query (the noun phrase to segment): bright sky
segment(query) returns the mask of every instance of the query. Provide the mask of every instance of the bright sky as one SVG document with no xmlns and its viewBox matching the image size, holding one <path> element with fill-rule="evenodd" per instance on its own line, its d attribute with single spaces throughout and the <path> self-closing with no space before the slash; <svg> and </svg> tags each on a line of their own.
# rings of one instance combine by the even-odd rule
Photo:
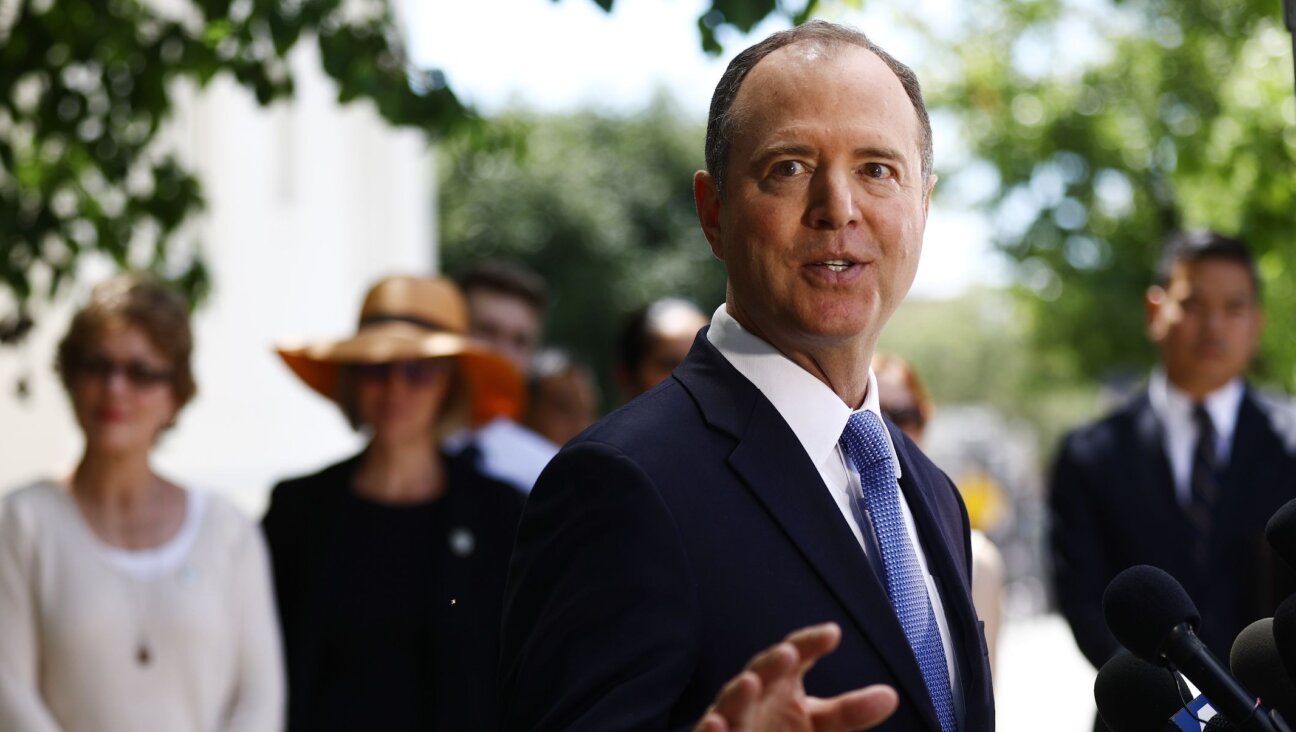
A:
<svg viewBox="0 0 1296 732">
<path fill-rule="evenodd" d="M 701 51 L 696 21 L 707 0 L 616 0 L 614 13 L 606 14 L 591 0 L 403 0 L 403 19 L 410 32 L 411 52 L 417 65 L 441 68 L 458 95 L 489 114 L 516 104 L 556 112 L 588 107 L 629 112 L 644 106 L 658 88 L 668 89 L 685 113 L 703 120 L 714 86 L 729 59 L 750 42 L 786 25 L 779 21 L 768 21 L 748 38 L 722 35 L 727 54 L 717 59 Z M 1004 269 L 988 244 L 989 226 L 981 215 L 940 202 L 933 206 L 926 235 L 924 256 L 913 291 L 914 295 L 939 297 L 956 294 L 977 283 L 997 284 L 1005 281 Z M 851 14 L 841 19 L 864 29 L 904 61 L 921 53 L 897 30 L 889 35 L 887 18 L 875 15 Z M 914 0 L 930 8 L 930 17 L 949 17 L 950 0 Z M 936 125 L 935 142 L 938 167 L 942 158 L 942 148 L 956 143 Z"/>
</svg>

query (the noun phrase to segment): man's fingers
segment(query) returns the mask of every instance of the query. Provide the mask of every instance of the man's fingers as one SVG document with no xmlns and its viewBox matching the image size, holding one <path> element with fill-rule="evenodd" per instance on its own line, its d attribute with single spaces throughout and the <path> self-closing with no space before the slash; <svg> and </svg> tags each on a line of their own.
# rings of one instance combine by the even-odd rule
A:
<svg viewBox="0 0 1296 732">
<path fill-rule="evenodd" d="M 893 714 L 898 705 L 898 696 L 894 688 L 884 685 L 874 685 L 827 699 L 807 699 L 807 706 L 812 722 L 812 728 L 818 732 L 850 732 L 872 728 L 884 721 Z"/>
<path fill-rule="evenodd" d="M 729 732 L 730 728 L 727 722 L 723 717 L 716 713 L 708 713 L 699 723 L 695 728 L 693 732 Z"/>
<path fill-rule="evenodd" d="M 788 635 L 785 639 L 785 643 L 791 644 L 796 651 L 798 656 L 799 674 L 803 674 L 820 658 L 836 649 L 841 639 L 841 629 L 836 623 L 829 622 L 800 629 Z"/>
<path fill-rule="evenodd" d="M 785 641 L 767 648 L 752 659 L 747 665 L 745 671 L 753 673 L 758 676 L 763 685 L 768 686 L 783 677 L 797 673 L 801 658 L 798 649 L 793 645 Z"/>
<path fill-rule="evenodd" d="M 761 695 L 763 687 L 761 678 L 752 670 L 746 670 L 725 685 L 720 691 L 702 723 L 704 725 L 716 718 L 724 722 L 724 727 L 699 727 L 707 732 L 722 732 L 731 728 L 738 729 L 744 725 L 752 707 Z"/>
</svg>

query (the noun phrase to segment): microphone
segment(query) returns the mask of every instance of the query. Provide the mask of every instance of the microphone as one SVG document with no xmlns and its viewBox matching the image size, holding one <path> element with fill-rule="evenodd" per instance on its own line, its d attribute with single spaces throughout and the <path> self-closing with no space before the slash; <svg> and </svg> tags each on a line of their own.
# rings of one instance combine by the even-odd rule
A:
<svg viewBox="0 0 1296 732">
<path fill-rule="evenodd" d="M 1265 535 L 1268 542 L 1278 555 L 1292 567 L 1296 567 L 1296 498 L 1287 502 L 1274 513 L 1266 524 Z M 1289 16 L 1288 20 L 1290 28 L 1294 18 L 1289 14 L 1296 13 L 1296 0 L 1286 0 Z"/>
<path fill-rule="evenodd" d="M 1234 676 L 1248 688 L 1258 693 L 1263 704 L 1270 709 L 1278 711 L 1285 719 L 1296 719 L 1296 688 L 1280 654 L 1276 642 L 1273 618 L 1265 618 L 1251 623 L 1237 636 L 1230 652 L 1229 663 Z"/>
<path fill-rule="evenodd" d="M 1272 630 L 1277 651 L 1289 675 L 1296 675 L 1296 594 L 1287 598 L 1277 607 L 1273 619 Z"/>
<path fill-rule="evenodd" d="M 1138 565 L 1122 571 L 1108 584 L 1103 597 L 1103 612 L 1108 627 L 1120 642 L 1135 655 L 1150 663 L 1167 664 L 1181 672 L 1201 690 L 1217 710 L 1244 732 L 1277 732 L 1275 725 L 1260 708 L 1258 701 L 1239 684 L 1196 636 L 1195 629 L 1200 624 L 1200 616 L 1194 604 L 1178 582 L 1163 570 L 1146 565 Z"/>
<path fill-rule="evenodd" d="M 1191 701 L 1191 692 L 1176 672 L 1164 667 L 1151 664 L 1139 659 L 1129 652 L 1122 649 L 1099 669 L 1094 685 L 1094 695 L 1100 717 L 1112 732 L 1148 732 L 1153 729 L 1168 732 L 1179 728 L 1167 722 Z"/>
</svg>

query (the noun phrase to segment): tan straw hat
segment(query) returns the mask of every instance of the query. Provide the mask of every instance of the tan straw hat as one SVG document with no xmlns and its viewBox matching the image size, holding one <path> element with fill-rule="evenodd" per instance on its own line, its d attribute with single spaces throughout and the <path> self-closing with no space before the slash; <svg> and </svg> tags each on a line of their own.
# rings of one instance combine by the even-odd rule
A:
<svg viewBox="0 0 1296 732">
<path fill-rule="evenodd" d="M 380 363 L 442 357 L 456 357 L 460 376 L 469 393 L 472 424 L 479 424 L 499 416 L 517 418 L 525 400 L 525 386 L 522 376 L 512 363 L 487 346 L 468 337 L 468 317 L 465 299 L 453 281 L 443 277 L 392 276 L 382 279 L 370 289 L 362 305 L 357 335 L 345 340 L 317 342 L 299 346 L 280 345 L 276 350 L 292 371 L 315 391 L 337 402 L 339 395 L 339 376 L 342 365 Z"/>
</svg>

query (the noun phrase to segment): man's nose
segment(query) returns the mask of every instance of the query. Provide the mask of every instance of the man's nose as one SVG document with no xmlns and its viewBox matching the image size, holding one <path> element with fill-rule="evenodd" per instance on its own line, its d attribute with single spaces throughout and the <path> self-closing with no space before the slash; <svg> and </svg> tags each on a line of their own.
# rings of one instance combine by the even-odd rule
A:
<svg viewBox="0 0 1296 732">
<path fill-rule="evenodd" d="M 812 228 L 834 230 L 842 228 L 857 221 L 859 217 L 859 210 L 856 199 L 856 194 L 849 172 L 822 169 L 811 179 L 806 225 Z"/>
</svg>

